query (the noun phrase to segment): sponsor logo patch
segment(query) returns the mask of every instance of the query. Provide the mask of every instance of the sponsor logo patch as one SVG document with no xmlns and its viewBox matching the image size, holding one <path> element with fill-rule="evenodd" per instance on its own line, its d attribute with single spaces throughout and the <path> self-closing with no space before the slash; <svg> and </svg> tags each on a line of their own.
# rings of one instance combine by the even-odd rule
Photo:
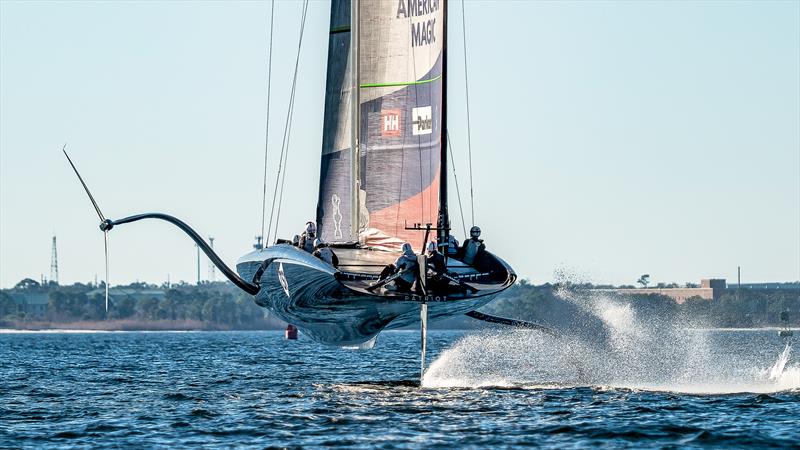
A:
<svg viewBox="0 0 800 450">
<path fill-rule="evenodd" d="M 412 109 L 412 135 L 424 135 L 432 133 L 432 106 L 426 106 L 424 107 L 417 107 Z"/>
<path fill-rule="evenodd" d="M 381 135 L 385 137 L 401 136 L 401 117 L 400 110 L 396 109 L 390 110 L 381 110 Z"/>
</svg>

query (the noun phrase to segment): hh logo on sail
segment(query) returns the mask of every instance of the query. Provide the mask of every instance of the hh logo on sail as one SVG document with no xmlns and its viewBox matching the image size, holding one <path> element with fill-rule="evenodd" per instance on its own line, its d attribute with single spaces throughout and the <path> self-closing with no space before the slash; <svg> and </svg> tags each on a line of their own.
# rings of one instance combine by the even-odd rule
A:
<svg viewBox="0 0 800 450">
<path fill-rule="evenodd" d="M 432 133 L 432 110 L 431 106 L 426 106 L 424 107 L 417 107 L 412 109 L 412 135 L 424 135 Z"/>
<path fill-rule="evenodd" d="M 401 132 L 400 115 L 400 110 L 396 109 L 390 110 L 381 110 L 381 135 L 387 137 L 400 136 Z"/>
</svg>

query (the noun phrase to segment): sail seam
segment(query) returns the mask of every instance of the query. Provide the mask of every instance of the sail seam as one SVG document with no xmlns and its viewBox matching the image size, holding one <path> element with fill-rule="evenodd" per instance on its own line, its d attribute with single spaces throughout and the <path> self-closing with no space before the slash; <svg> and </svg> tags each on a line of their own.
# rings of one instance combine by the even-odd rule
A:
<svg viewBox="0 0 800 450">
<path fill-rule="evenodd" d="M 402 86 L 417 85 L 429 83 L 439 80 L 443 76 L 439 75 L 430 79 L 408 82 L 401 82 L 379 83 L 375 83 L 361 84 L 360 88 L 386 87 Z"/>
</svg>

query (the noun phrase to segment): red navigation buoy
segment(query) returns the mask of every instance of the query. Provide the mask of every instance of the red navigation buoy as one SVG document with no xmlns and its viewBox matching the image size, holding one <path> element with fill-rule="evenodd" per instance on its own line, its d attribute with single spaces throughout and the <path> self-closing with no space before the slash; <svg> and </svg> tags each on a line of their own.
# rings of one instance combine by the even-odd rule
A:
<svg viewBox="0 0 800 450">
<path fill-rule="evenodd" d="M 298 328 L 291 324 L 288 324 L 286 329 L 285 332 L 285 338 L 291 340 L 296 340 L 298 337 Z"/>
</svg>

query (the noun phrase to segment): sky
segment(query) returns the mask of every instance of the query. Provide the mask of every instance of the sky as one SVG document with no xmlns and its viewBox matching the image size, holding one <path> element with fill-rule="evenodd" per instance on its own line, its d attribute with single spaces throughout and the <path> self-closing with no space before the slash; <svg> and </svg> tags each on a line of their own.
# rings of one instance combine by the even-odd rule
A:
<svg viewBox="0 0 800 450">
<path fill-rule="evenodd" d="M 634 284 L 641 274 L 650 273 L 652 282 L 693 282 L 713 276 L 735 281 L 737 266 L 742 266 L 742 282 L 800 280 L 800 2 L 607 2 L 465 1 L 466 53 L 463 44 L 461 2 L 450 2 L 448 117 L 458 179 L 469 218 L 464 54 L 468 71 L 476 221 L 490 250 L 507 260 L 521 276 L 536 284 L 568 277 L 597 283 Z M 50 276 L 51 236 L 57 235 L 60 283 L 103 279 L 103 240 L 95 213 L 60 150 L 64 143 L 107 217 L 118 218 L 140 212 L 165 212 L 183 219 L 205 236 L 215 236 L 215 248 L 230 265 L 249 250 L 260 229 L 266 113 L 269 2 L 11 2 L 0 0 L 0 287 L 9 288 L 25 277 Z M 311 1 L 302 48 L 280 236 L 292 237 L 316 212 L 330 2 Z M 145 221 L 112 229 L 109 240 L 111 283 L 196 281 L 196 247 L 183 233 L 163 222 Z M 301 2 L 276 1 L 269 147 L 269 193 L 275 176 L 299 34 Z M 455 193 L 451 188 L 453 228 L 462 230 Z M 200 276 L 208 278 L 205 258 Z"/>
</svg>

